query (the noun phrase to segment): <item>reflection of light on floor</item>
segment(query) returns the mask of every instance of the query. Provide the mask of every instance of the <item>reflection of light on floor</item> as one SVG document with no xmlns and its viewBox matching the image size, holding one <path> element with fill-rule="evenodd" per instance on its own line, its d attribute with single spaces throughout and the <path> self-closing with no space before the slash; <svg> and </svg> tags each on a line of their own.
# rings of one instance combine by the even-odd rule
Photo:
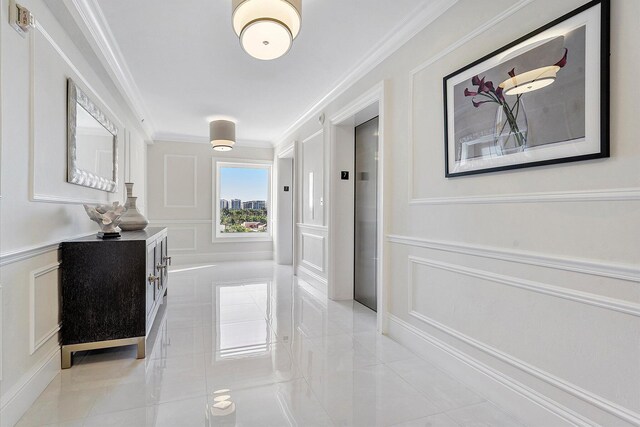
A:
<svg viewBox="0 0 640 427">
<path fill-rule="evenodd" d="M 259 319 L 248 318 L 242 319 L 235 318 L 235 312 L 228 308 L 239 307 L 250 307 L 261 313 L 265 310 L 269 312 L 269 308 L 263 308 L 263 304 L 269 305 L 270 299 L 270 283 L 253 283 L 241 286 L 235 285 L 218 285 L 216 298 L 217 308 L 217 348 L 216 357 L 222 359 L 258 356 L 267 354 L 270 350 L 270 331 L 268 321 L 263 317 Z M 241 296 L 240 301 L 237 296 Z"/>
<path fill-rule="evenodd" d="M 215 267 L 215 265 L 203 265 L 199 266 L 191 267 L 187 267 L 180 269 L 170 269 L 169 272 L 174 273 L 181 272 L 190 271 L 208 268 Z"/>
<path fill-rule="evenodd" d="M 213 392 L 211 401 L 214 403 L 208 403 L 206 413 L 207 427 L 220 426 L 227 426 L 231 427 L 236 425 L 236 405 L 231 399 L 230 389 L 222 389 Z"/>
</svg>

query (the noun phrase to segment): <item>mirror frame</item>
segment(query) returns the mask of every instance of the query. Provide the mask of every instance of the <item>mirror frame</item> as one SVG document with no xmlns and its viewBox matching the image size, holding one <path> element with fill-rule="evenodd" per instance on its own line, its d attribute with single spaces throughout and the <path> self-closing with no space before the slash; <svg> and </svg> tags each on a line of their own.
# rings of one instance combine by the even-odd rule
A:
<svg viewBox="0 0 640 427">
<path fill-rule="evenodd" d="M 80 89 L 72 79 L 68 77 L 67 98 L 68 107 L 67 112 L 67 139 L 68 171 L 67 182 L 74 184 L 109 192 L 116 192 L 118 184 L 118 129 L 97 106 L 82 89 Z M 77 168 L 77 138 L 76 131 L 77 125 L 76 121 L 77 107 L 77 103 L 81 106 L 94 118 L 113 135 L 113 175 L 111 180 L 100 176 L 92 172 Z"/>
</svg>

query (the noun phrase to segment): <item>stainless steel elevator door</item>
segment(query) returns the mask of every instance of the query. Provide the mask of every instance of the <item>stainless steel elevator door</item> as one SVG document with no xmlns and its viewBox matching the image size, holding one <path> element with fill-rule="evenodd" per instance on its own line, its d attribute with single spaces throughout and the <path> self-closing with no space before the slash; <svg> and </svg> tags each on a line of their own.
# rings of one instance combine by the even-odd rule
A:
<svg viewBox="0 0 640 427">
<path fill-rule="evenodd" d="M 354 299 L 373 310 L 377 312 L 377 288 L 376 283 L 377 257 L 377 164 L 378 142 L 378 116 L 360 125 L 355 128 L 355 192 L 354 211 L 355 215 L 354 232 Z"/>
</svg>

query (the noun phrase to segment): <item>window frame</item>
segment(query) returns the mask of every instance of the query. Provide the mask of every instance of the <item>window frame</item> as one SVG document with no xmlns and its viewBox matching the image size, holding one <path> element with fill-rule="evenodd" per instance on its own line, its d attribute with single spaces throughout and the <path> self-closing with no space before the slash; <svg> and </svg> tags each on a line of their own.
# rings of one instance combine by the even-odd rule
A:
<svg viewBox="0 0 640 427">
<path fill-rule="evenodd" d="M 213 215 L 212 226 L 212 242 L 216 243 L 225 242 L 269 242 L 273 241 L 273 226 L 272 221 L 273 217 L 272 206 L 273 161 L 267 160 L 239 159 L 230 158 L 213 158 L 213 170 L 215 170 L 213 177 L 213 202 L 212 211 Z M 221 233 L 219 229 L 221 215 L 220 208 L 220 199 L 221 189 L 220 170 L 226 167 L 263 169 L 268 171 L 268 187 L 266 204 L 267 212 L 267 225 L 266 232 L 262 233 Z"/>
</svg>

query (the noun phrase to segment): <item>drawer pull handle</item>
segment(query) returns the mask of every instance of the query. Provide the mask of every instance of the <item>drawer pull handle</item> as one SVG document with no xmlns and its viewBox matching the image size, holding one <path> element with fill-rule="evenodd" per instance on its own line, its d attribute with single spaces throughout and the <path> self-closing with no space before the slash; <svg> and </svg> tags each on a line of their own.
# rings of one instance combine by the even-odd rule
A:
<svg viewBox="0 0 640 427">
<path fill-rule="evenodd" d="M 149 283 L 159 282 L 157 281 L 159 281 L 159 277 L 153 275 L 149 275 L 148 279 Z"/>
<path fill-rule="evenodd" d="M 165 269 L 167 268 L 167 264 L 164 264 L 158 263 L 156 267 L 159 270 Z"/>
<path fill-rule="evenodd" d="M 171 259 L 173 258 L 169 256 L 164 256 L 163 258 L 163 262 L 164 260 L 170 267 L 172 264 Z"/>
</svg>

